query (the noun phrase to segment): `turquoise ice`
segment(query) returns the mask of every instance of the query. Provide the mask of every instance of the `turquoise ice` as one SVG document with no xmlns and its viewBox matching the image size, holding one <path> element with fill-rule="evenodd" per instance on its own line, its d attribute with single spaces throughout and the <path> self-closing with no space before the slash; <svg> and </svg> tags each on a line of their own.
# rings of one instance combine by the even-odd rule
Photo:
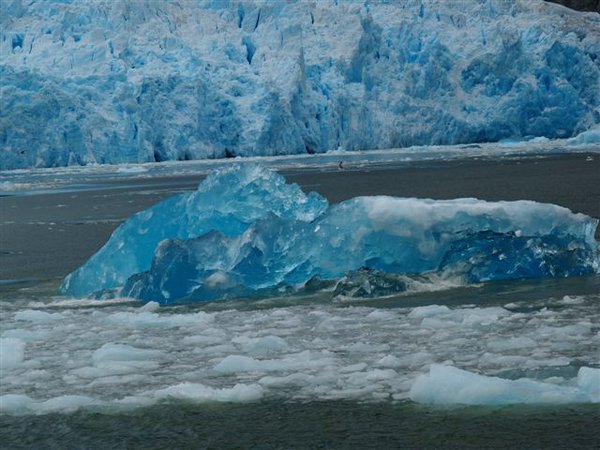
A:
<svg viewBox="0 0 600 450">
<path fill-rule="evenodd" d="M 447 405 L 452 404 L 481 405 L 536 404 L 600 403 L 600 368 L 581 367 L 571 385 L 565 386 L 524 378 L 515 380 L 511 380 L 469 372 L 452 366 L 432 365 L 428 374 L 422 375 L 416 379 L 409 393 L 409 397 L 413 400 L 422 403 Z"/>
<path fill-rule="evenodd" d="M 135 215 L 117 229 L 106 245 L 83 266 L 65 279 L 61 288 L 64 294 L 82 296 L 104 289 L 124 286 L 122 295 L 166 303 L 182 300 L 211 300 L 252 295 L 270 291 L 302 287 L 311 280 L 335 280 L 354 271 L 366 271 L 376 277 L 381 274 L 414 274 L 434 273 L 461 278 L 467 282 L 480 282 L 489 280 L 576 276 L 599 272 L 600 252 L 594 237 L 597 220 L 559 206 L 528 201 L 488 202 L 475 199 L 436 200 L 380 196 L 354 198 L 332 206 L 316 193 L 304 194 L 297 185 L 288 185 L 283 177 L 259 165 L 240 164 L 212 174 L 193 192 L 173 197 Z"/>
<path fill-rule="evenodd" d="M 65 294 L 83 296 L 98 291 L 122 286 L 131 275 L 150 269 L 151 261 L 161 241 L 168 238 L 190 239 L 217 229 L 225 236 L 238 236 L 257 220 L 267 216 L 275 216 L 292 219 L 301 222 L 313 220 L 327 208 L 327 201 L 314 192 L 306 196 L 297 185 L 285 183 L 285 179 L 258 165 L 236 167 L 213 173 L 206 178 L 196 191 L 173 196 L 148 209 L 134 215 L 116 229 L 107 243 L 80 268 L 65 278 L 60 289 Z"/>
</svg>

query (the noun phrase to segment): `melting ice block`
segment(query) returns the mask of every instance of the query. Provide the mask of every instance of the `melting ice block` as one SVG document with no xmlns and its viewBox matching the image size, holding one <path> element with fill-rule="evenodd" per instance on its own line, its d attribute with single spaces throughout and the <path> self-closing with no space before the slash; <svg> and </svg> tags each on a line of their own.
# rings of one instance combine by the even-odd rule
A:
<svg viewBox="0 0 600 450">
<path fill-rule="evenodd" d="M 189 239 L 216 230 L 224 236 L 239 236 L 255 221 L 269 215 L 300 222 L 310 222 L 326 210 L 328 202 L 316 193 L 305 195 L 296 184 L 286 184 L 284 178 L 258 165 L 248 165 L 214 172 L 201 183 L 197 191 L 173 196 L 148 209 L 134 215 L 115 230 L 107 243 L 80 268 L 66 277 L 60 288 L 60 292 L 71 295 L 81 296 L 102 290 L 122 286 L 131 275 L 148 270 L 159 243 L 168 238 Z"/>
<path fill-rule="evenodd" d="M 412 400 L 422 403 L 437 404 L 500 405 L 523 403 L 530 404 L 586 403 L 600 401 L 600 369 L 582 367 L 573 385 L 564 386 L 527 379 L 510 380 L 473 373 L 450 366 L 434 365 L 430 368 L 429 374 L 423 375 L 416 379 L 410 391 L 409 396 Z"/>
<path fill-rule="evenodd" d="M 306 195 L 295 185 L 287 185 L 284 178 L 258 165 L 239 165 L 213 174 L 193 193 L 179 195 L 135 215 L 117 229 L 107 244 L 82 267 L 65 279 L 61 289 L 64 294 L 85 295 L 102 289 L 124 286 L 122 294 L 150 301 L 168 303 L 181 299 L 206 300 L 249 295 L 274 289 L 303 286 L 312 279 L 335 280 L 349 273 L 375 273 L 382 284 L 388 281 L 382 274 L 417 274 L 436 272 L 462 277 L 468 282 L 551 276 L 572 276 L 598 272 L 600 264 L 598 243 L 593 239 L 597 220 L 558 206 L 527 201 L 505 202 L 487 202 L 474 199 L 461 199 L 441 201 L 380 196 L 355 198 L 332 206 L 315 193 Z"/>
</svg>

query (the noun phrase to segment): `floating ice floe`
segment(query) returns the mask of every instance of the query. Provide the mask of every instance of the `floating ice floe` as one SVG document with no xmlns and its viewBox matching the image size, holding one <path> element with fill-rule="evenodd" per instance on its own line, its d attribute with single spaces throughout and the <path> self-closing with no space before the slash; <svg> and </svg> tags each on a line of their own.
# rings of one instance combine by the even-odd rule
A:
<svg viewBox="0 0 600 450">
<path fill-rule="evenodd" d="M 212 173 L 194 192 L 177 195 L 133 216 L 118 228 L 104 247 L 85 264 L 67 277 L 60 288 L 63 294 L 81 296 L 103 290 L 123 287 L 122 295 L 167 304 L 179 300 L 208 300 L 238 297 L 317 285 L 322 280 L 339 280 L 338 289 L 366 296 L 378 296 L 399 293 L 407 288 L 406 275 L 442 274 L 473 282 L 503 279 L 574 276 L 595 273 L 600 270 L 600 249 L 594 238 L 597 220 L 558 206 L 527 201 L 489 202 L 474 199 L 434 200 L 380 196 L 355 198 L 331 206 L 317 193 L 304 194 L 297 185 L 287 185 L 283 177 L 259 165 L 242 164 Z"/>
<path fill-rule="evenodd" d="M 559 385 L 528 379 L 509 380 L 496 377 L 481 375 L 450 366 L 432 365 L 428 374 L 419 376 L 411 388 L 408 396 L 413 400 L 421 403 L 440 404 L 496 405 L 517 404 L 554 404 L 600 402 L 600 369 L 584 367 L 580 368 L 577 377 L 572 385 Z"/>
<path fill-rule="evenodd" d="M 286 184 L 285 179 L 258 165 L 251 165 L 244 169 L 238 168 L 211 173 L 200 185 L 197 191 L 173 196 L 146 210 L 134 215 L 118 228 L 104 247 L 97 252 L 85 265 L 67 277 L 60 290 L 70 295 L 83 296 L 102 289 L 122 287 L 130 276 L 150 269 L 151 263 L 159 243 L 165 239 L 189 239 L 216 230 L 227 236 L 239 236 L 256 220 L 272 215 L 296 220 L 310 222 L 323 213 L 327 207 L 327 201 L 316 193 L 305 195 L 297 185 Z"/>
<path fill-rule="evenodd" d="M 157 391 L 144 393 L 137 396 L 124 397 L 116 401 L 109 402 L 86 396 L 76 395 L 65 395 L 42 401 L 36 400 L 26 395 L 18 394 L 8 394 L 0 396 L 0 413 L 14 415 L 65 413 L 71 413 L 80 409 L 109 411 L 114 412 L 129 410 L 171 400 L 181 400 L 198 403 L 215 402 L 232 402 L 236 403 L 258 401 L 263 395 L 263 389 L 258 385 L 251 385 L 237 384 L 230 388 L 214 388 L 196 383 L 181 383 Z"/>
<path fill-rule="evenodd" d="M 514 312 L 498 306 L 482 307 L 431 305 L 408 308 L 384 308 L 315 303 L 273 308 L 221 308 L 208 312 L 189 307 L 160 308 L 152 312 L 132 303 L 103 305 L 100 309 L 75 304 L 58 308 L 48 301 L 43 309 L 58 311 L 62 320 L 33 322 L 17 319 L 19 311 L 11 306 L 0 311 L 3 326 L 0 341 L 0 414 L 30 414 L 69 413 L 78 409 L 111 413 L 168 402 L 244 402 L 264 399 L 290 401 L 339 400 L 381 402 L 412 400 L 424 404 L 468 404 L 491 405 L 527 403 L 534 404 L 596 403 L 600 402 L 598 352 L 599 295 L 595 293 L 566 308 L 550 299 L 528 313 Z"/>
<path fill-rule="evenodd" d="M 0 339 L 0 375 L 3 375 L 3 372 L 10 370 L 20 365 L 24 358 L 25 342 L 18 338 L 12 337 L 4 337 Z"/>
</svg>

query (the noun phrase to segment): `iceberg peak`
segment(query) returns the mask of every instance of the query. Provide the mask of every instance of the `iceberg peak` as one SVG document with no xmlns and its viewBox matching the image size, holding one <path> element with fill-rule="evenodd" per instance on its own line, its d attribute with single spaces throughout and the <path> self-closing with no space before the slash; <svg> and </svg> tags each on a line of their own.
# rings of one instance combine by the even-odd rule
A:
<svg viewBox="0 0 600 450">
<path fill-rule="evenodd" d="M 304 194 L 297 184 L 286 184 L 284 178 L 260 165 L 248 163 L 233 166 L 212 173 L 201 183 L 196 191 L 179 194 L 166 199 L 151 208 L 135 214 L 115 230 L 107 243 L 81 267 L 66 277 L 59 291 L 70 295 L 81 296 L 105 289 L 113 289 L 124 285 L 127 278 L 137 273 L 149 270 L 156 250 L 160 256 L 166 245 L 159 245 L 164 239 L 189 239 L 216 230 L 224 236 L 238 236 L 257 220 L 269 216 L 284 218 L 301 222 L 310 222 L 323 213 L 328 205 L 327 201 L 316 193 Z"/>
</svg>

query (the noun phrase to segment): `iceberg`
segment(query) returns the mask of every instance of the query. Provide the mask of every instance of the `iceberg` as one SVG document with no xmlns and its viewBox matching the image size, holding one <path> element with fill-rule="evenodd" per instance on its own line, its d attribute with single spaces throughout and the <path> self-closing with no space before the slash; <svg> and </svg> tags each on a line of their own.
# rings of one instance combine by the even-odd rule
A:
<svg viewBox="0 0 600 450">
<path fill-rule="evenodd" d="M 156 249 L 162 241 L 168 238 L 189 239 L 217 230 L 224 236 L 238 236 L 257 220 L 269 216 L 293 219 L 299 222 L 310 222 L 327 210 L 327 201 L 316 193 L 304 194 L 298 185 L 286 183 L 284 178 L 258 165 L 249 165 L 242 168 L 237 166 L 212 173 L 201 183 L 197 191 L 184 193 L 170 197 L 151 208 L 135 214 L 115 230 L 108 242 L 81 267 L 65 278 L 60 289 L 63 293 L 76 296 L 84 296 L 94 292 L 123 286 L 130 276 L 149 269 Z"/>
<path fill-rule="evenodd" d="M 528 137 L 569 138 L 600 124 L 600 19 L 597 13 L 578 12 L 539 0 L 497 1 L 345 1 L 291 2 L 212 0 L 158 2 L 151 0 L 101 0 L 90 2 L 59 0 L 4 0 L 0 12 L 0 170 L 34 167 L 119 163 L 326 152 L 340 148 L 351 150 L 498 141 Z"/>
<path fill-rule="evenodd" d="M 597 220 L 555 205 L 527 201 L 489 202 L 474 199 L 436 200 L 379 196 L 354 198 L 332 206 L 316 193 L 304 194 L 296 184 L 288 185 L 283 177 L 257 164 L 237 164 L 211 174 L 196 191 L 175 196 L 133 216 L 118 228 L 105 246 L 84 265 L 66 278 L 61 287 L 62 294 L 80 296 L 122 286 L 122 295 L 165 304 L 182 300 L 210 300 L 246 296 L 303 287 L 317 280 L 337 280 L 342 277 L 351 289 L 361 288 L 369 295 L 373 289 L 383 295 L 403 290 L 402 279 L 394 276 L 436 273 L 461 278 L 468 282 L 522 278 L 576 276 L 600 272 L 600 248 L 594 237 Z"/>
<path fill-rule="evenodd" d="M 409 393 L 411 399 L 420 403 L 435 404 L 498 405 L 517 404 L 555 404 L 600 402 L 600 369 L 585 367 L 579 369 L 577 378 L 573 381 L 572 385 L 558 385 L 530 379 L 522 379 L 512 380 L 472 373 L 452 366 L 432 365 L 428 374 L 422 375 L 416 379 Z"/>
</svg>

